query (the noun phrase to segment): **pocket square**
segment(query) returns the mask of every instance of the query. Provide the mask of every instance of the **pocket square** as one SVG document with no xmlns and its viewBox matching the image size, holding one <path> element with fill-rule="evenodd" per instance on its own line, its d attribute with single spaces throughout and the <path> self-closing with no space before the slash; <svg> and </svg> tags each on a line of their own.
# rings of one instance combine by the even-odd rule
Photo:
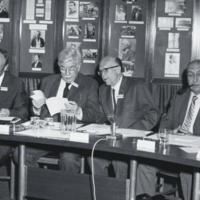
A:
<svg viewBox="0 0 200 200">
<path fill-rule="evenodd" d="M 120 94 L 116 97 L 119 99 L 120 99 L 124 98 L 124 94 Z"/>
</svg>

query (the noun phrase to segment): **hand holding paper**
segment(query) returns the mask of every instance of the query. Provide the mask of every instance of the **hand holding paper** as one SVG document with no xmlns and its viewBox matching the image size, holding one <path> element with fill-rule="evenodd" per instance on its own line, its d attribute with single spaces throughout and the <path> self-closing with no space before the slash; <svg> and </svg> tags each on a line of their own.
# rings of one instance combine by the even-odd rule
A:
<svg viewBox="0 0 200 200">
<path fill-rule="evenodd" d="M 74 113 L 76 113 L 78 109 L 78 106 L 76 102 L 72 101 L 69 101 L 65 104 L 66 110 L 70 111 Z"/>
<path fill-rule="evenodd" d="M 29 96 L 33 99 L 32 102 L 34 107 L 38 109 L 42 107 L 45 103 L 45 98 L 44 93 L 40 90 L 35 90 L 34 92 L 33 90 L 33 95 Z"/>
</svg>

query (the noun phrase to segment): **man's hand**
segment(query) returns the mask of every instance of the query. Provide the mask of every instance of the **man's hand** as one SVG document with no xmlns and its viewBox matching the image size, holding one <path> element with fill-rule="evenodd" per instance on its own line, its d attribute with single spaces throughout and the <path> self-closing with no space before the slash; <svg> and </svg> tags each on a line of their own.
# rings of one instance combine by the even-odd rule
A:
<svg viewBox="0 0 200 200">
<path fill-rule="evenodd" d="M 72 101 L 67 101 L 69 102 L 65 104 L 66 110 L 69 111 L 74 112 L 72 113 L 77 113 L 79 107 L 76 102 Z"/>
<path fill-rule="evenodd" d="M 45 103 L 45 99 L 43 98 L 36 100 L 32 100 L 33 105 L 36 109 L 40 109 L 44 104 Z"/>
<path fill-rule="evenodd" d="M 180 132 L 185 134 L 188 135 L 192 135 L 192 133 L 186 130 L 180 128 L 179 130 Z"/>
<path fill-rule="evenodd" d="M 0 117 L 9 117 L 10 113 L 9 109 L 2 108 L 0 111 Z"/>
</svg>

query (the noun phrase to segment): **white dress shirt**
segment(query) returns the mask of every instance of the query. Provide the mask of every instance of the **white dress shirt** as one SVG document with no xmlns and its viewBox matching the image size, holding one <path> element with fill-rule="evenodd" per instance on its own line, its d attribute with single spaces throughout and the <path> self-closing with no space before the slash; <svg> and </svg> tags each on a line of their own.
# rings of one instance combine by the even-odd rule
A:
<svg viewBox="0 0 200 200">
<path fill-rule="evenodd" d="M 0 77 L 0 85 L 1 87 L 5 74 L 5 72 L 3 72 L 3 73 Z"/>
</svg>

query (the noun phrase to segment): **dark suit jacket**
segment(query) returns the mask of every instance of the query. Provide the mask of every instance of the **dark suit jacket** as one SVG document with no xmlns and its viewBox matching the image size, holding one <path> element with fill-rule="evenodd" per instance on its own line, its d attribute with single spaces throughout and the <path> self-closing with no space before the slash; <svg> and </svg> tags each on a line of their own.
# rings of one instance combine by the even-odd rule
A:
<svg viewBox="0 0 200 200">
<path fill-rule="evenodd" d="M 3 81 L 1 85 L 0 96 L 0 109 L 3 108 L 9 109 L 10 111 L 10 116 L 13 116 L 18 117 L 24 119 L 26 118 L 28 114 L 27 107 L 27 98 L 25 90 L 24 83 L 18 78 L 7 72 L 5 72 L 5 75 Z M 8 91 L 3 91 L 2 88 L 3 87 L 7 88 Z"/>
<path fill-rule="evenodd" d="M 162 120 L 160 126 L 160 128 L 168 128 L 172 130 L 183 124 L 184 119 L 186 114 L 188 103 L 190 96 L 190 91 L 188 88 L 184 93 L 180 94 L 177 93 L 172 99 L 170 103 L 170 107 L 167 114 Z M 198 112 L 193 128 L 193 134 L 200 135 L 200 112 Z"/>
<path fill-rule="evenodd" d="M 42 68 L 42 63 L 40 62 L 38 62 L 36 66 L 36 68 Z M 35 68 L 35 62 L 32 63 L 32 68 Z"/>
<path fill-rule="evenodd" d="M 43 38 L 39 38 L 40 42 L 40 48 L 44 47 L 45 45 L 44 39 Z M 32 48 L 33 47 L 36 47 L 36 38 L 34 38 L 31 43 Z"/>
<path fill-rule="evenodd" d="M 79 73 L 77 77 L 74 82 L 78 84 L 78 88 L 72 85 L 69 92 L 67 96 L 68 100 L 73 101 L 74 101 L 82 108 L 83 116 L 82 122 L 95 122 L 97 118 L 98 112 L 98 94 L 97 89 L 98 91 L 98 86 L 95 80 L 91 78 Z M 57 74 L 55 75 L 49 76 L 44 78 L 41 85 L 41 90 L 43 91 L 46 98 L 55 97 L 57 94 L 61 78 L 61 74 Z M 51 115 L 50 114 L 45 104 L 42 108 L 41 113 L 41 118 L 49 117 Z M 54 116 L 54 120 L 59 120 L 55 118 L 57 117 L 56 116 Z"/>
<path fill-rule="evenodd" d="M 157 123 L 160 116 L 160 113 L 150 92 L 144 84 L 144 83 L 137 81 L 132 78 L 128 77 L 123 77 L 119 92 L 119 96 L 124 98 L 118 98 L 116 110 L 116 125 L 120 128 L 129 128 L 143 130 L 149 130 L 153 128 Z M 100 88 L 100 92 L 99 96 L 100 100 L 100 111 L 97 123 L 104 123 L 106 120 L 108 115 L 113 113 L 112 103 L 111 96 L 111 87 L 109 87 L 104 84 Z"/>
</svg>

